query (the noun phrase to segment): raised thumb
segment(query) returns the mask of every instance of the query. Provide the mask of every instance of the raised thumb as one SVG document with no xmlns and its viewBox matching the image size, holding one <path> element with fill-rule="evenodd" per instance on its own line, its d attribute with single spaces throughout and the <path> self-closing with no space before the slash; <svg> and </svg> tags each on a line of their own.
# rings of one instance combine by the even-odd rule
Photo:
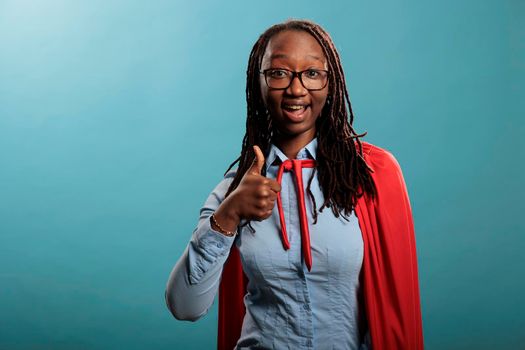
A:
<svg viewBox="0 0 525 350">
<path fill-rule="evenodd" d="M 253 147 L 255 154 L 255 158 L 248 172 L 255 174 L 260 175 L 263 167 L 265 163 L 265 159 L 263 154 L 259 147 L 255 144 Z"/>
</svg>

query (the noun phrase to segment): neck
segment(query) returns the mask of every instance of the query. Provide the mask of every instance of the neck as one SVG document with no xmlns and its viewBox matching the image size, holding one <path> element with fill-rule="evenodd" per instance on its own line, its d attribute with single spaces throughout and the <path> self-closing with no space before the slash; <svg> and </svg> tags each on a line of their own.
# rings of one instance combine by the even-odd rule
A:
<svg viewBox="0 0 525 350">
<path fill-rule="evenodd" d="M 278 134 L 274 134 L 273 143 L 286 155 L 288 159 L 296 159 L 298 152 L 303 148 L 312 141 L 315 137 L 315 131 L 313 132 L 296 135 L 292 137 L 286 135 Z"/>
</svg>

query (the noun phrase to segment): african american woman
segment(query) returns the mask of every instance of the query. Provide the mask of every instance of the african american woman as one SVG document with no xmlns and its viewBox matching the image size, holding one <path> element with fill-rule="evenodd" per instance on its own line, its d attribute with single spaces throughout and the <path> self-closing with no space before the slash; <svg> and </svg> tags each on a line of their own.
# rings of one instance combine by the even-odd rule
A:
<svg viewBox="0 0 525 350">
<path fill-rule="evenodd" d="M 199 222 L 186 249 L 171 272 L 166 288 L 166 304 L 175 317 L 182 320 L 196 320 L 206 313 L 219 293 L 218 349 L 423 349 L 423 343 L 415 239 L 411 207 L 400 167 L 393 155 L 384 149 L 362 141 L 352 127 L 353 115 L 339 55 L 328 33 L 311 21 L 290 20 L 270 27 L 260 36 L 249 56 L 246 88 L 247 110 L 246 130 L 240 156 L 230 166 L 201 209 Z"/>
</svg>

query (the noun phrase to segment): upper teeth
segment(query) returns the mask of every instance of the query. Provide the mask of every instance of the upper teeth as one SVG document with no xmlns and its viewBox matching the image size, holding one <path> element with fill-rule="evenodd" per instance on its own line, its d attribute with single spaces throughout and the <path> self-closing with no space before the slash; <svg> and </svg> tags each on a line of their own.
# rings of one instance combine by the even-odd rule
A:
<svg viewBox="0 0 525 350">
<path fill-rule="evenodd" d="M 300 105 L 287 105 L 284 107 L 291 109 L 298 110 L 303 108 L 306 106 Z"/>
</svg>

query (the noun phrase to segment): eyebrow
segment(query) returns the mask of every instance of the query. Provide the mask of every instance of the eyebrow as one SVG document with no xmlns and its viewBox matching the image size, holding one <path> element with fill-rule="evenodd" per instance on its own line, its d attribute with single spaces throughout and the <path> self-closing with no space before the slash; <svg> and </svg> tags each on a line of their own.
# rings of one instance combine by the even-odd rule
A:
<svg viewBox="0 0 525 350">
<path fill-rule="evenodd" d="M 288 56 L 284 54 L 278 54 L 280 53 L 271 55 L 270 59 L 288 58 Z M 306 55 L 306 57 L 316 59 L 314 60 L 324 61 L 321 58 L 321 57 L 313 55 Z"/>
</svg>

